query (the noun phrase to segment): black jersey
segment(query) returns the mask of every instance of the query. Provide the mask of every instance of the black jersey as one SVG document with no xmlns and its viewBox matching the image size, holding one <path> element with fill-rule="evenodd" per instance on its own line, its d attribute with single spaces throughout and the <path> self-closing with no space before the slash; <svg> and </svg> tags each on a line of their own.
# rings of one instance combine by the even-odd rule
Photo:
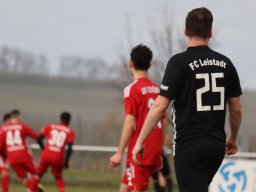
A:
<svg viewBox="0 0 256 192">
<path fill-rule="evenodd" d="M 161 86 L 160 95 L 167 97 L 173 100 L 172 116 L 175 129 L 174 141 L 177 152 L 187 147 L 189 143 L 201 138 L 204 139 L 208 139 L 214 143 L 221 144 L 225 143 L 226 137 L 224 128 L 227 99 L 231 97 L 235 97 L 242 94 L 239 78 L 235 68 L 230 60 L 225 56 L 212 50 L 207 46 L 198 46 L 196 47 L 189 47 L 185 52 L 175 55 L 169 60 Z"/>
</svg>

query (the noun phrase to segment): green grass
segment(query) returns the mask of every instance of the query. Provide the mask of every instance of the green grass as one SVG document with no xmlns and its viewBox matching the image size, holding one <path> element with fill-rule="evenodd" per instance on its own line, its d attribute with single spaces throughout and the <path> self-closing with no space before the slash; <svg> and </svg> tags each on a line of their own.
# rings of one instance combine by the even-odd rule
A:
<svg viewBox="0 0 256 192">
<path fill-rule="evenodd" d="M 66 184 L 66 191 L 69 192 L 109 192 L 118 191 L 119 187 L 119 183 L 121 178 L 120 173 L 116 172 L 88 172 L 82 171 L 73 170 L 69 171 L 66 171 L 64 175 L 65 180 Z M 42 181 L 42 183 L 47 191 L 45 192 L 57 192 L 57 189 L 54 182 L 52 175 L 49 173 L 48 174 L 47 173 Z M 15 180 L 14 182 L 13 179 L 10 185 L 10 191 L 13 192 L 23 192 L 25 191 L 25 187 L 19 182 Z M 149 192 L 153 192 L 152 185 L 151 183 L 150 186 Z M 14 178 L 14 175 L 12 171 L 11 173 L 11 177 Z M 176 188 L 173 192 L 177 192 Z"/>
<path fill-rule="evenodd" d="M 95 187 L 77 186 L 66 186 L 66 191 L 69 192 L 102 192 L 109 192 L 118 191 L 118 189 L 116 188 L 110 187 L 112 188 L 104 187 Z M 10 191 L 13 192 L 24 192 L 26 188 L 19 184 L 12 184 L 10 187 Z M 57 192 L 57 190 L 56 186 L 52 185 L 45 185 L 46 192 Z"/>
</svg>

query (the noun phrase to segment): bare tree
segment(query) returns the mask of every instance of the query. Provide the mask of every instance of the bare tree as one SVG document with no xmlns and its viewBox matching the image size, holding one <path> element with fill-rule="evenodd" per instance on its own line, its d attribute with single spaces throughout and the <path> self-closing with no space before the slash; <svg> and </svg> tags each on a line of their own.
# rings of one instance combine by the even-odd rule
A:
<svg viewBox="0 0 256 192">
<path fill-rule="evenodd" d="M 5 73 L 29 74 L 33 74 L 48 75 L 49 71 L 47 60 L 46 56 L 42 55 L 36 55 L 32 53 L 26 52 L 16 48 L 11 48 L 4 46 L 5 47 L 0 47 L 0 70 Z"/>
<path fill-rule="evenodd" d="M 60 65 L 60 72 L 61 76 L 67 77 L 80 78 L 100 79 L 104 79 L 108 78 L 106 77 L 109 71 L 109 69 L 107 65 L 103 60 L 96 58 L 89 58 L 91 59 L 84 58 L 77 56 L 64 56 L 61 58 Z"/>
<path fill-rule="evenodd" d="M 149 70 L 149 74 L 153 80 L 160 84 L 167 63 L 169 59 L 174 53 L 174 46 L 180 50 L 184 50 L 186 46 L 185 40 L 181 38 L 177 41 L 176 39 L 174 42 L 174 32 L 173 34 L 174 29 L 173 16 L 169 8 L 168 0 L 165 4 L 163 6 L 163 10 L 159 10 L 157 17 L 149 17 L 147 21 L 145 21 L 147 28 L 145 36 L 149 38 L 151 43 L 151 47 L 154 51 L 154 56 L 151 69 Z M 125 53 L 119 55 L 119 62 L 114 66 L 116 70 L 115 69 L 116 76 L 114 77 L 118 77 L 118 81 L 113 82 L 113 86 L 119 89 L 121 89 L 132 81 L 131 76 L 129 72 L 128 64 L 129 58 L 129 54 Z M 132 26 L 129 19 L 125 18 L 127 19 L 127 42 L 125 46 L 125 50 L 129 50 L 135 45 L 132 45 L 134 37 Z"/>
<path fill-rule="evenodd" d="M 160 84 L 168 61 L 174 54 L 181 51 L 185 51 L 187 44 L 186 38 L 182 31 L 178 36 L 175 32 L 175 26 L 174 22 L 175 18 L 175 11 L 172 7 L 172 5 L 169 1 L 165 1 L 161 6 L 155 8 L 158 10 L 156 15 L 150 15 L 145 22 L 147 31 L 142 35 L 148 37 L 150 41 L 150 46 L 153 50 L 154 58 L 153 56 L 152 66 L 149 72 L 150 77 L 155 81 Z M 114 67 L 116 68 L 115 73 L 116 73 L 115 77 L 118 77 L 118 81 L 113 83 L 114 87 L 121 89 L 126 85 L 131 82 L 131 76 L 129 72 L 128 67 L 129 54 L 125 53 L 119 54 L 119 62 Z M 129 50 L 133 47 L 134 37 L 134 31 L 132 28 L 131 20 L 126 16 L 127 26 L 127 34 L 126 39 L 125 50 Z M 215 47 L 219 44 L 216 40 L 216 34 L 210 41 L 210 47 Z M 185 20 L 184 23 L 185 26 Z"/>
</svg>

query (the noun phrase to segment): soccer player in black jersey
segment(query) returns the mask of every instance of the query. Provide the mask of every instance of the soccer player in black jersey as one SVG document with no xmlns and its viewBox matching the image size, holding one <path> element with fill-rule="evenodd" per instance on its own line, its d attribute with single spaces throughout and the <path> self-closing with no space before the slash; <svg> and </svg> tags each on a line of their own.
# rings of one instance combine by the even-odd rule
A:
<svg viewBox="0 0 256 192">
<path fill-rule="evenodd" d="M 209 185 L 222 162 L 225 154 L 230 155 L 234 154 L 238 151 L 237 138 L 242 116 L 240 98 L 242 93 L 238 75 L 235 68 L 230 60 L 226 56 L 214 51 L 208 47 L 208 42 L 212 34 L 212 27 L 213 17 L 210 11 L 206 8 L 198 8 L 189 12 L 186 18 L 185 34 L 188 38 L 188 47 L 185 52 L 175 55 L 169 60 L 162 83 L 160 94 L 148 114 L 139 137 L 133 151 L 133 160 L 137 162 L 137 154 L 143 152 L 143 143 L 151 131 L 153 129 L 172 101 L 172 116 L 175 130 L 174 141 L 174 162 L 178 185 L 180 192 L 207 192 Z M 227 138 L 224 129 L 225 116 L 227 107 L 229 112 L 229 119 L 230 129 Z"/>
</svg>

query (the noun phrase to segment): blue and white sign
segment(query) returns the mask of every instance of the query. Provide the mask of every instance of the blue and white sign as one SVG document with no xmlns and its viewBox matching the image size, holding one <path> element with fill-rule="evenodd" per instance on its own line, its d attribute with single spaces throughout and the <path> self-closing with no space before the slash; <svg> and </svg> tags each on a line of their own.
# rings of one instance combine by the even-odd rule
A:
<svg viewBox="0 0 256 192">
<path fill-rule="evenodd" d="M 210 191 L 213 192 L 256 192 L 256 161 L 254 160 L 224 160 L 221 166 L 216 174 L 210 187 Z"/>
</svg>

